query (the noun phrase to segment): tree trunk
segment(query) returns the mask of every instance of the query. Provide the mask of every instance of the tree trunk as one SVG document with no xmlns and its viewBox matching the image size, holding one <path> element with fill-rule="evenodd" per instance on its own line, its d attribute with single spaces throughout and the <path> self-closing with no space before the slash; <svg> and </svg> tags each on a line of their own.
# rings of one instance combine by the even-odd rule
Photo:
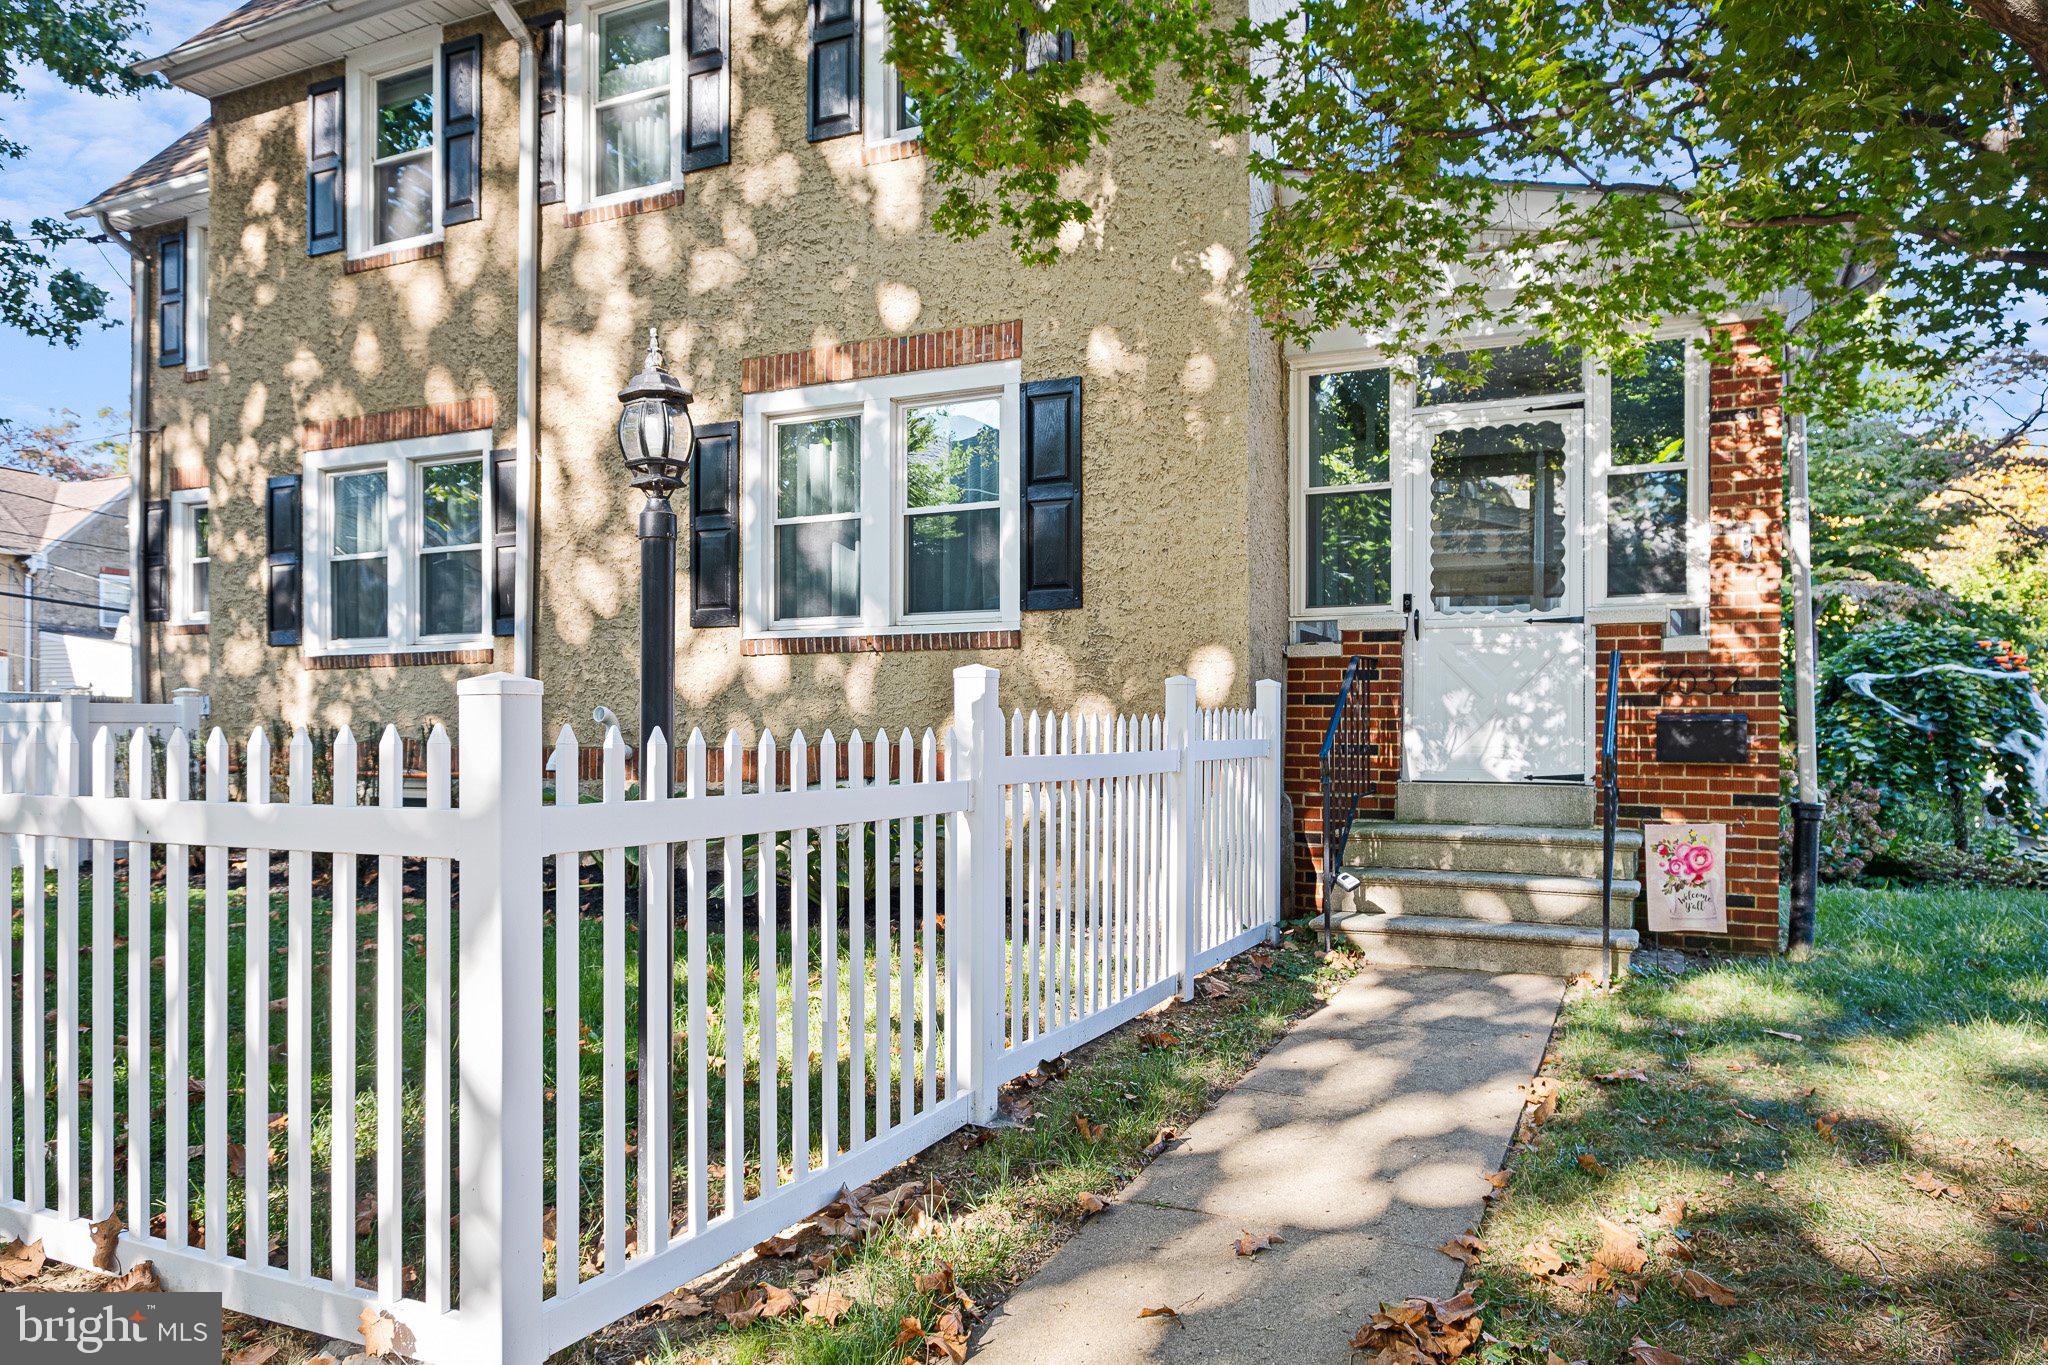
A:
<svg viewBox="0 0 2048 1365">
<path fill-rule="evenodd" d="M 2048 0 L 1969 0 L 1969 8 L 1991 26 L 2014 40 L 2026 54 L 2039 76 L 2048 82 Z"/>
<path fill-rule="evenodd" d="M 1960 853 L 1968 853 L 1970 849 L 1970 830 L 1969 787 L 1963 775 L 1950 771 L 1944 781 L 1953 846 Z"/>
</svg>

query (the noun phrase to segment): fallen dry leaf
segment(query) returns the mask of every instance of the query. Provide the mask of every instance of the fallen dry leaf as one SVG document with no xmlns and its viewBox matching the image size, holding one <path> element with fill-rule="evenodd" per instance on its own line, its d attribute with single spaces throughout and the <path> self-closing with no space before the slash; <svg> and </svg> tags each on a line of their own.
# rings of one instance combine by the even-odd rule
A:
<svg viewBox="0 0 2048 1365">
<path fill-rule="evenodd" d="M 1236 1255 L 1242 1257 L 1250 1257 L 1281 1243 L 1285 1240 L 1275 1233 L 1255 1236 L 1247 1230 L 1241 1230 L 1241 1236 L 1233 1242 L 1233 1248 Z"/>
<path fill-rule="evenodd" d="M 1091 1191 L 1083 1191 L 1077 1197 L 1077 1203 L 1084 1218 L 1090 1217 L 1100 1212 L 1107 1207 L 1106 1201 Z"/>
<path fill-rule="evenodd" d="M 1137 1038 L 1142 1051 L 1152 1051 L 1171 1047 L 1179 1042 L 1178 1036 L 1165 1029 L 1142 1033 Z"/>
<path fill-rule="evenodd" d="M 1835 1130 L 1840 1118 L 1839 1112 L 1831 1112 L 1820 1116 L 1816 1120 L 1816 1130 L 1823 1139 L 1831 1142 L 1840 1141 Z"/>
<path fill-rule="evenodd" d="M 1567 1263 L 1547 1239 L 1540 1239 L 1524 1248 L 1518 1263 L 1531 1274 L 1541 1278 L 1552 1278 L 1562 1273 Z"/>
<path fill-rule="evenodd" d="M 926 1334 L 924 1340 L 928 1356 L 934 1349 L 946 1359 L 957 1363 L 966 1361 L 968 1343 L 964 1320 L 959 1310 L 950 1308 L 941 1314 L 932 1331 Z"/>
<path fill-rule="evenodd" d="M 1804 1035 L 1771 1028 L 1766 1028 L 1761 1031 L 1767 1034 L 1794 1042 L 1802 1043 L 1806 1041 Z"/>
<path fill-rule="evenodd" d="M 225 1365 L 264 1365 L 280 1353 L 280 1348 L 277 1344 L 260 1342 L 244 1346 L 227 1357 Z"/>
<path fill-rule="evenodd" d="M 1933 1198 L 1961 1199 L 1963 1192 L 1958 1186 L 1941 1181 L 1938 1177 L 1926 1172 L 1914 1172 L 1906 1177 L 1906 1181 L 1909 1185 Z"/>
<path fill-rule="evenodd" d="M 707 1315 L 713 1311 L 712 1306 L 692 1291 L 679 1287 L 660 1298 L 653 1306 L 666 1316 L 685 1320 Z"/>
<path fill-rule="evenodd" d="M 920 1341 L 925 1333 L 923 1324 L 919 1318 L 905 1315 L 899 1318 L 899 1331 L 893 1343 L 894 1348 L 899 1349 Z"/>
<path fill-rule="evenodd" d="M 1629 1069 L 1593 1074 L 1590 1079 L 1602 1084 L 1613 1084 L 1628 1082 L 1650 1083 L 1650 1077 L 1640 1069 Z"/>
<path fill-rule="evenodd" d="M 1596 1213 L 1595 1222 L 1601 1233 L 1601 1244 L 1592 1257 L 1593 1263 L 1600 1265 L 1615 1273 L 1632 1275 L 1640 1271 L 1648 1258 L 1637 1233 Z"/>
<path fill-rule="evenodd" d="M 1232 993 L 1232 987 L 1217 974 L 1203 977 L 1199 983 L 1202 994 L 1208 999 L 1221 999 L 1229 997 Z"/>
<path fill-rule="evenodd" d="M 790 1234 L 774 1236 L 757 1243 L 753 1249 L 755 1255 L 762 1259 L 787 1258 L 795 1255 L 804 1241 L 804 1228 Z"/>
<path fill-rule="evenodd" d="M 1099 1123 L 1091 1123 L 1085 1115 L 1076 1112 L 1074 1119 L 1077 1128 L 1086 1141 L 1093 1142 L 1099 1140 L 1105 1131 L 1106 1125 Z"/>
<path fill-rule="evenodd" d="M 0 1248 L 0 1285 L 19 1285 L 34 1279 L 41 1273 L 46 1260 L 43 1243 L 39 1240 L 25 1244 L 17 1239 Z"/>
<path fill-rule="evenodd" d="M 1173 1307 L 1165 1305 L 1154 1307 L 1142 1308 L 1137 1315 L 1139 1319 L 1156 1318 L 1178 1319 L 1179 1314 Z"/>
<path fill-rule="evenodd" d="M 160 1292 L 164 1289 L 161 1280 L 152 1262 L 143 1259 L 127 1272 L 109 1280 L 100 1286 L 101 1292 L 118 1293 L 146 1293 Z"/>
<path fill-rule="evenodd" d="M 360 1313 L 359 1326 L 364 1345 L 364 1354 L 374 1357 L 390 1356 L 396 1353 L 398 1323 L 390 1314 L 366 1306 Z"/>
<path fill-rule="evenodd" d="M 1667 1227 L 1677 1227 L 1682 1224 L 1688 1208 L 1688 1200 L 1682 1196 L 1675 1196 L 1664 1201 L 1657 1212 L 1657 1219 Z"/>
<path fill-rule="evenodd" d="M 801 1305 L 797 1295 L 783 1285 L 767 1285 L 763 1291 L 760 1315 L 766 1318 L 775 1318 L 783 1316 L 796 1310 Z"/>
<path fill-rule="evenodd" d="M 1635 1365 L 1685 1365 L 1684 1357 L 1638 1338 L 1632 1342 L 1627 1358 Z"/>
<path fill-rule="evenodd" d="M 1558 1099 L 1558 1083 L 1554 1077 L 1537 1076 L 1517 1087 L 1530 1109 L 1529 1121 L 1536 1126 L 1546 1123 L 1555 1115 Z"/>
<path fill-rule="evenodd" d="M 1512 1172 L 1505 1169 L 1489 1173 L 1485 1173 L 1481 1176 L 1496 1192 L 1504 1190 L 1512 1180 Z"/>
<path fill-rule="evenodd" d="M 1481 1337 L 1482 1326 L 1477 1303 L 1468 1291 L 1447 1299 L 1409 1298 L 1399 1305 L 1382 1304 L 1379 1312 L 1353 1335 L 1350 1344 L 1354 1351 L 1374 1351 L 1373 1365 L 1428 1365 L 1433 1362 L 1461 1362 Z"/>
<path fill-rule="evenodd" d="M 1693 1298 L 1709 1301 L 1716 1306 L 1725 1307 L 1734 1306 L 1739 1296 L 1731 1289 L 1698 1270 L 1686 1268 L 1674 1268 L 1671 1273 L 1671 1278 L 1681 1291 Z"/>
<path fill-rule="evenodd" d="M 92 1263 L 94 1268 L 103 1271 L 112 1272 L 118 1269 L 116 1251 L 122 1223 L 119 1217 L 110 1214 L 107 1218 L 89 1225 L 93 1249 Z"/>
<path fill-rule="evenodd" d="M 1577 1164 L 1583 1169 L 1596 1177 L 1604 1177 L 1609 1173 L 1607 1168 L 1591 1153 L 1580 1153 L 1577 1157 Z"/>
<path fill-rule="evenodd" d="M 854 1307 L 853 1301 L 838 1291 L 821 1287 L 804 1300 L 805 1318 L 823 1321 L 829 1325 L 836 1324 L 837 1320 Z"/>
<path fill-rule="evenodd" d="M 1171 1126 L 1159 1129 L 1155 1139 L 1143 1149 L 1143 1155 L 1148 1158 L 1157 1157 L 1178 1135 L 1177 1130 Z"/>
<path fill-rule="evenodd" d="M 1437 1248 L 1442 1254 L 1461 1261 L 1468 1266 L 1479 1258 L 1486 1246 L 1469 1231 L 1453 1238 Z"/>
<path fill-rule="evenodd" d="M 731 1327 L 738 1328 L 748 1325 L 761 1316 L 766 1302 L 766 1294 L 759 1285 L 742 1290 L 738 1289 L 728 1291 L 717 1298 L 714 1303 L 715 1310 L 723 1316 Z"/>
</svg>

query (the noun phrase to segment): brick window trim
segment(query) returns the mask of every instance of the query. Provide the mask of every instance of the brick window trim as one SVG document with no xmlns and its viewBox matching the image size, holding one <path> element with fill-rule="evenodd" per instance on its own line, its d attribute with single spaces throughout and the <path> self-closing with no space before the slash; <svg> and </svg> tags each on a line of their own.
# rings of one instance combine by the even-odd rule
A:
<svg viewBox="0 0 2048 1365">
<path fill-rule="evenodd" d="M 761 657 L 830 654 L 924 652 L 955 650 L 992 650 L 1021 648 L 1021 630 L 926 632 L 798 637 L 774 637 L 743 640 L 741 648 L 742 657 Z"/>
<path fill-rule="evenodd" d="M 741 387 L 744 394 L 773 392 L 830 382 L 846 382 L 962 365 L 1021 359 L 1022 353 L 1022 320 L 965 326 L 906 336 L 827 345 L 742 360 Z"/>
<path fill-rule="evenodd" d="M 347 259 L 344 263 L 344 274 L 353 275 L 413 262 L 440 258 L 443 254 L 443 244 L 439 241 Z"/>
<path fill-rule="evenodd" d="M 889 142 L 863 145 L 860 156 L 860 165 L 869 166 L 920 158 L 926 154 L 922 136 L 895 140 Z"/>
<path fill-rule="evenodd" d="M 301 428 L 301 445 L 307 452 L 489 429 L 495 425 L 495 405 L 492 395 L 477 398 L 304 424 Z"/>
<path fill-rule="evenodd" d="M 462 649 L 317 656 L 307 656 L 305 662 L 308 669 L 314 671 L 357 670 L 384 668 L 486 664 L 496 662 L 496 652 L 491 649 Z"/>
<path fill-rule="evenodd" d="M 169 472 L 169 485 L 171 491 L 203 490 L 209 487 L 209 472 L 204 466 L 195 466 L 184 464 L 173 464 Z"/>
<path fill-rule="evenodd" d="M 188 369 L 183 372 L 183 383 L 191 384 L 206 381 L 210 376 L 210 370 L 204 367 L 195 369 Z"/>
<path fill-rule="evenodd" d="M 573 228 L 613 221 L 646 213 L 664 211 L 682 206 L 686 199 L 683 188 L 674 188 L 628 200 L 607 203 L 564 212 L 562 223 L 565 228 Z"/>
<path fill-rule="evenodd" d="M 209 633 L 209 625 L 205 623 L 184 623 L 170 625 L 168 633 L 172 636 L 194 636 L 205 635 Z"/>
</svg>

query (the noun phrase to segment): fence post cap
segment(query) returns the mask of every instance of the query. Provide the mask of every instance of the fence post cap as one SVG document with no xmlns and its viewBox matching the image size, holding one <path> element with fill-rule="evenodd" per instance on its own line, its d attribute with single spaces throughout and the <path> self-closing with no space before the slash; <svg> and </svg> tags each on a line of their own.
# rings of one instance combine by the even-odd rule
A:
<svg viewBox="0 0 2048 1365">
<path fill-rule="evenodd" d="M 541 696 L 544 688 L 540 680 L 509 672 L 502 671 L 463 679 L 457 683 L 458 696 L 500 695 L 505 696 Z"/>
</svg>

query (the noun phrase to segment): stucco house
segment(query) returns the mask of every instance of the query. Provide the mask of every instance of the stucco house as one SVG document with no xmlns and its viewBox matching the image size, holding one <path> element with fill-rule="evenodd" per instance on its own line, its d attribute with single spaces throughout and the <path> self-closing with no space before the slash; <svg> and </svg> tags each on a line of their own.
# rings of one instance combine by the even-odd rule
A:
<svg viewBox="0 0 2048 1365">
<path fill-rule="evenodd" d="M 1300 889 L 1315 899 L 1317 747 L 1348 658 L 1368 657 L 1376 823 L 1356 839 L 1348 932 L 1391 960 L 1555 967 L 1586 960 L 1599 658 L 1621 648 L 1623 820 L 1712 822 L 1726 829 L 1727 946 L 1767 949 L 1778 942 L 1780 431 L 1777 371 L 1737 317 L 1660 324 L 1648 375 L 1627 380 L 1510 335 L 1455 338 L 1495 362 L 1418 361 L 1343 331 L 1284 348 L 1250 316 L 1240 274 L 1263 199 L 1243 155 L 1162 102 L 1124 118 L 1103 165 L 1107 212 L 1050 268 L 1020 267 L 999 242 L 958 243 L 933 232 L 914 107 L 896 91 L 876 0 L 586 0 L 513 6 L 505 0 L 255 0 L 145 67 L 211 100 L 211 117 L 79 211 L 131 246 L 137 266 L 137 498 L 145 505 L 143 691 L 205 686 L 223 724 L 452 721 L 457 678 L 505 668 L 546 680 L 550 727 L 605 705 L 630 718 L 636 684 L 637 506 L 614 444 L 617 397 L 652 326 L 696 400 L 677 644 L 680 715 L 703 728 L 926 724 L 947 711 L 951 669 L 977 661 L 1003 669 L 1005 700 L 1024 707 L 1155 710 L 1163 676 L 1191 674 L 1204 704 L 1244 704 L 1256 678 L 1285 678 Z M 1686 749 L 1684 721 L 1702 715 L 1741 743 Z"/>
<path fill-rule="evenodd" d="M 104 697 L 129 696 L 131 553 L 128 508 L 131 481 L 125 477 L 63 480 L 31 470 L 0 468 L 0 690 L 30 691 L 85 687 Z"/>
</svg>

